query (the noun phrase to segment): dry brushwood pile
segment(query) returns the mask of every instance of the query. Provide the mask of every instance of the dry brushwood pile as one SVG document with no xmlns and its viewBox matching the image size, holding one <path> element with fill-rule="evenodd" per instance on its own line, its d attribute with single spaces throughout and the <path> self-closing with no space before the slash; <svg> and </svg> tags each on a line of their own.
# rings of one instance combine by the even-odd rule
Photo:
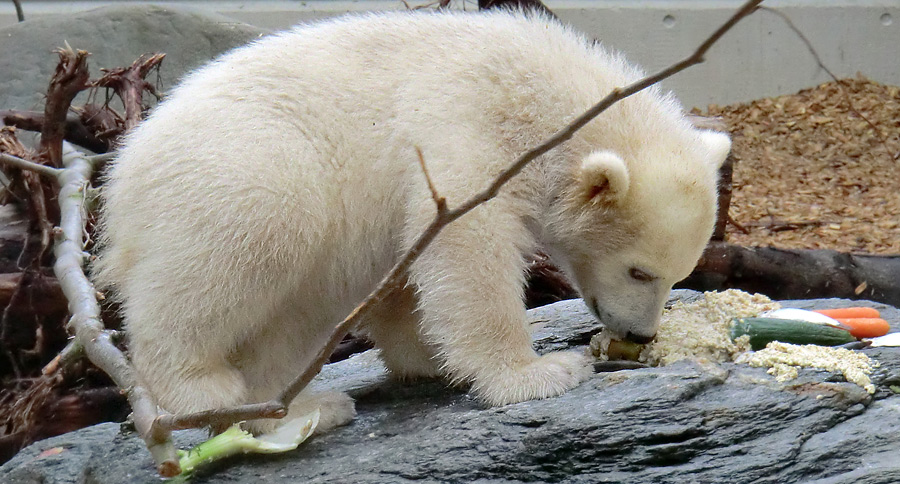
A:
<svg viewBox="0 0 900 484">
<path fill-rule="evenodd" d="M 0 154 L 44 166 L 53 173 L 43 175 L 5 161 L 0 168 L 7 182 L 2 191 L 0 222 L 0 304 L 3 308 L 0 320 L 0 462 L 7 460 L 21 447 L 33 441 L 111 419 L 121 420 L 128 412 L 122 393 L 104 373 L 83 359 L 73 358 L 74 362 L 62 370 L 58 355 L 70 336 L 66 328 L 69 307 L 52 266 L 67 262 L 50 245 L 55 241 L 60 246 L 66 239 L 61 208 L 70 197 L 64 196 L 67 185 L 58 175 L 66 150 L 63 140 L 100 152 L 113 150 L 118 137 L 139 122 L 151 96 L 158 98 L 156 87 L 143 79 L 157 70 L 165 54 L 142 56 L 129 67 L 105 70 L 99 78 L 91 79 L 88 67 L 89 52 L 67 48 L 58 50 L 59 62 L 47 90 L 46 105 L 43 111 L 0 110 Z M 19 136 L 27 131 L 41 132 L 39 145 L 31 149 L 19 141 Z M 88 91 L 87 104 L 72 105 L 76 94 Z M 117 324 L 112 312 L 103 317 L 108 327 L 115 328 Z M 73 246 L 78 253 L 80 248 L 92 249 L 89 244 Z M 88 223 L 84 231 L 91 232 L 92 224 Z M 77 255 L 68 262 L 83 260 Z"/>
<path fill-rule="evenodd" d="M 722 117 L 732 134 L 735 163 L 733 196 L 729 213 L 733 221 L 728 230 L 728 241 L 739 245 L 805 249 L 827 248 L 845 252 L 900 255 L 900 87 L 883 85 L 860 77 L 825 84 L 793 94 L 727 106 L 710 106 L 706 115 Z"/>
</svg>

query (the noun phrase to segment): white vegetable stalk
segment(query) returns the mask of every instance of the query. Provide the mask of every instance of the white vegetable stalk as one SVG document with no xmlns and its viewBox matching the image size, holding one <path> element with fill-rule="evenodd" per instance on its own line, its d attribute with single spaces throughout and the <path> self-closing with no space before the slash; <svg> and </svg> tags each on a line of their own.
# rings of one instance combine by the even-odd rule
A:
<svg viewBox="0 0 900 484">
<path fill-rule="evenodd" d="M 248 432 L 240 428 L 240 424 L 235 424 L 225 431 L 187 451 L 179 451 L 180 459 L 179 463 L 182 471 L 181 477 L 187 477 L 199 466 L 233 455 L 245 453 L 280 453 L 294 450 L 311 435 L 317 426 L 320 415 L 319 409 L 311 414 L 287 421 L 270 434 L 266 434 L 255 438 Z"/>
</svg>

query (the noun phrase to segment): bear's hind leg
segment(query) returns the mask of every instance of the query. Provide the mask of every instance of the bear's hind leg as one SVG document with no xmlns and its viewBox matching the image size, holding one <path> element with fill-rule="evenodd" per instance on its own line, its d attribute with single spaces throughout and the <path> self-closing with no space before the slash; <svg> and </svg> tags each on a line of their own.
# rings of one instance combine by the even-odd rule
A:
<svg viewBox="0 0 900 484">
<path fill-rule="evenodd" d="M 157 399 L 160 406 L 171 413 L 187 413 L 236 406 L 245 403 L 247 388 L 242 374 L 223 357 L 197 358 L 188 357 L 177 359 L 159 356 L 167 353 L 163 351 L 150 349 L 132 342 L 131 358 L 140 380 L 146 384 Z M 186 352 L 172 352 L 173 341 L 165 341 L 169 354 L 186 354 Z"/>
<path fill-rule="evenodd" d="M 243 374 L 248 387 L 247 403 L 259 403 L 268 401 L 278 396 L 317 354 L 326 339 L 318 333 L 317 325 L 298 324 L 298 320 L 315 320 L 304 316 L 300 309 L 286 306 L 276 315 L 252 338 L 245 342 L 236 354 L 235 364 Z M 282 419 L 262 419 L 248 422 L 248 428 L 255 433 L 267 433 L 290 419 L 301 417 L 318 408 L 321 413 L 316 433 L 349 423 L 356 415 L 353 400 L 342 392 L 325 391 L 317 392 L 305 388 L 289 406 L 287 416 Z"/>
<path fill-rule="evenodd" d="M 401 379 L 432 378 L 440 375 L 439 365 L 437 357 L 437 348 L 422 341 L 419 325 L 420 321 L 419 314 L 416 310 L 416 296 L 412 287 L 408 285 L 396 290 L 370 310 L 362 324 L 364 331 L 379 350 L 381 359 L 394 377 Z"/>
</svg>

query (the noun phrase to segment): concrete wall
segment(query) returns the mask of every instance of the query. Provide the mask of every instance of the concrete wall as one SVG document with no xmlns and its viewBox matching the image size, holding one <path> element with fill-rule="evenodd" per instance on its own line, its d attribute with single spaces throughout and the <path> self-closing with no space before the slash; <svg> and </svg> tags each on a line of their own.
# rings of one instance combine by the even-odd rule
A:
<svg viewBox="0 0 900 484">
<path fill-rule="evenodd" d="M 710 103 L 725 104 L 792 92 L 829 80 L 803 43 L 777 15 L 761 10 L 744 21 L 709 52 L 708 61 L 666 82 L 665 87 L 674 90 L 686 105 L 704 107 Z M 650 71 L 659 69 L 687 55 L 743 2 L 730 0 L 620 0 L 616 1 L 586 0 L 546 0 L 546 4 L 563 19 L 610 46 L 623 51 L 631 59 Z M 900 2 L 895 0 L 770 0 L 763 4 L 787 14 L 814 46 L 825 65 L 839 76 L 853 76 L 860 73 L 880 82 L 900 85 Z M 282 29 L 296 23 L 354 11 L 397 9 L 405 7 L 399 0 L 313 0 L 309 1 L 253 1 L 235 2 L 201 1 L 155 3 L 209 9 L 241 21 L 271 29 Z M 26 17 L 71 13 L 109 4 L 121 4 L 125 2 L 23 0 Z M 0 27 L 15 22 L 15 14 L 10 0 L 1 0 L 0 5 Z M 421 0 L 406 0 L 413 5 L 425 3 Z"/>
</svg>

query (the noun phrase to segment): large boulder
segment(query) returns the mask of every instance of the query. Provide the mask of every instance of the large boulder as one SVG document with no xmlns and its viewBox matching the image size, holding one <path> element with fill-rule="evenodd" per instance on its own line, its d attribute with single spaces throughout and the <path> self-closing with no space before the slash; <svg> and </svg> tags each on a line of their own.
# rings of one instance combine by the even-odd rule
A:
<svg viewBox="0 0 900 484">
<path fill-rule="evenodd" d="M 882 365 L 873 378 L 878 390 L 873 395 L 833 374 L 805 369 L 796 380 L 778 384 L 765 370 L 732 363 L 714 364 L 684 361 L 665 367 L 596 374 L 586 383 L 561 397 L 487 409 L 463 392 L 434 381 L 404 384 L 389 380 L 373 351 L 327 367 L 314 384 L 351 391 L 357 401 L 359 416 L 351 425 L 312 439 L 295 452 L 274 456 L 253 455 L 220 462 L 194 476 L 191 483 L 266 483 L 327 482 L 366 483 L 420 482 L 719 483 L 900 483 L 900 397 L 889 386 L 900 384 L 900 350 L 893 348 L 863 350 Z M 137 435 L 114 424 L 103 424 L 33 444 L 0 469 L 0 481 L 12 484 L 55 483 L 158 483 L 149 455 Z M 536 348 L 545 351 L 584 345 L 599 326 L 580 301 L 566 301 L 528 312 L 535 329 Z M 788 301 L 793 307 L 834 307 L 858 305 L 860 301 Z M 177 432 L 178 444 L 188 446 L 206 437 L 202 431 Z M 900 310 L 873 303 L 899 331 Z M 696 297 L 696 293 L 678 291 L 678 297 Z"/>
<path fill-rule="evenodd" d="M 162 87 L 171 86 L 186 72 L 200 65 L 221 53 L 265 34 L 266 30 L 238 22 L 223 16 L 181 7 L 142 5 L 127 5 L 106 7 L 71 15 L 38 18 L 0 29 L 0 109 L 43 110 L 43 97 L 57 62 L 54 50 L 68 43 L 71 47 L 91 52 L 90 64 L 92 76 L 99 77 L 101 68 L 111 68 L 128 66 L 143 53 L 162 52 L 167 54 L 160 73 Z"/>
</svg>

